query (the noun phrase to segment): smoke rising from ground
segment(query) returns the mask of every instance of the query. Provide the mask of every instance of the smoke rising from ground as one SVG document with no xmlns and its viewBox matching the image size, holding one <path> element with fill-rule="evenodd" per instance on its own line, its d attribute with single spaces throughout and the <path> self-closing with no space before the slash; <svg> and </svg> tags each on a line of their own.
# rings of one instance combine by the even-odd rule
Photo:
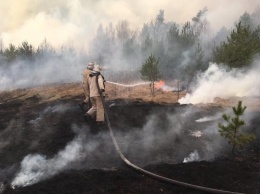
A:
<svg viewBox="0 0 260 194">
<path fill-rule="evenodd" d="M 190 132 L 196 130 L 187 121 L 195 123 L 197 111 L 192 108 L 185 108 L 176 113 L 168 113 L 147 115 L 147 121 L 142 128 L 134 128 L 126 132 L 121 132 L 121 130 L 116 130 L 115 135 L 120 148 L 130 161 L 140 166 L 145 166 L 151 164 L 157 164 L 158 162 L 177 163 L 184 161 L 195 150 L 186 149 L 186 144 L 189 144 Z M 24 157 L 21 163 L 21 167 L 12 181 L 12 186 L 15 187 L 30 185 L 54 176 L 69 169 L 86 169 L 105 168 L 109 169 L 115 167 L 120 167 L 123 163 L 116 152 L 109 135 L 108 131 L 104 131 L 94 135 L 90 133 L 88 126 L 84 126 L 80 127 L 76 125 L 71 125 L 75 135 L 73 140 L 69 141 L 65 147 L 52 157 L 48 157 L 42 154 L 29 154 Z M 214 141 L 207 139 L 207 133 L 203 131 L 203 141 L 206 144 L 205 149 L 198 145 L 197 150 L 196 160 L 202 159 L 205 160 L 212 159 L 216 150 L 214 142 L 221 138 L 214 138 Z M 54 113 L 56 114 L 71 110 L 71 108 L 67 106 L 56 105 L 58 106 L 48 107 L 30 124 L 36 127 L 45 121 L 49 114 Z M 168 156 L 161 155 L 163 149 L 168 150 Z M 198 142 L 202 141 L 199 137 L 194 137 Z M 178 142 L 179 148 L 175 148 L 175 142 Z M 30 143 L 34 146 L 37 139 Z M 215 135 L 211 130 L 210 136 Z M 194 141 L 194 149 L 196 149 L 195 143 Z M 21 134 L 20 138 L 23 138 Z"/>
<path fill-rule="evenodd" d="M 195 85 L 192 89 L 192 92 L 179 100 L 180 104 L 187 104 L 192 103 L 190 104 L 205 103 L 212 103 L 215 97 L 225 98 L 234 97 L 252 97 L 260 95 L 260 79 L 259 81 L 260 65 L 259 60 L 255 62 L 255 63 L 253 68 L 245 73 L 240 70 L 235 70 L 229 71 L 223 67 L 219 66 L 216 64 L 212 63 L 207 70 L 202 74 L 198 75 L 197 81 Z"/>
<path fill-rule="evenodd" d="M 188 157 L 184 158 L 183 164 L 184 163 L 192 162 L 196 161 L 200 161 L 200 158 L 197 150 L 193 150 L 195 151 L 191 153 Z"/>
<path fill-rule="evenodd" d="M 37 113 L 34 117 L 27 121 L 23 121 L 22 114 L 0 133 L 1 143 L 0 151 L 9 150 L 9 146 L 15 149 L 13 141 L 17 144 L 18 148 L 22 144 L 27 148 L 23 155 L 20 168 L 15 168 L 9 172 L 8 167 L 5 169 L 0 169 L 3 173 L 0 177 L 0 182 L 7 179 L 8 176 L 12 175 L 12 187 L 18 187 L 33 184 L 52 177 L 60 173 L 73 169 L 103 169 L 107 170 L 123 167 L 123 163 L 115 149 L 111 139 L 107 128 L 97 134 L 90 133 L 89 125 L 71 124 L 64 130 L 64 126 L 57 128 L 60 125 L 53 125 L 53 123 L 64 123 L 65 115 L 70 114 L 69 118 L 73 120 L 77 117 L 78 112 L 72 104 L 59 104 L 54 106 L 49 106 L 42 111 Z M 153 164 L 164 163 L 179 163 L 197 160 L 211 160 L 218 156 L 220 152 L 229 148 L 227 141 L 218 134 L 217 124 L 221 119 L 222 111 L 209 114 L 200 110 L 192 106 L 179 106 L 174 112 L 157 111 L 144 116 L 145 121 L 141 127 L 132 127 L 126 131 L 121 128 L 114 127 L 114 133 L 120 148 L 126 157 L 133 163 L 141 167 Z M 45 146 L 49 147 L 53 145 L 43 145 L 46 140 L 51 138 L 63 137 L 61 134 L 70 129 L 74 132 L 74 138 L 70 140 L 53 154 L 48 156 L 39 152 Z M 246 123 L 249 123 L 254 115 L 250 114 L 246 114 Z M 26 138 L 29 133 L 33 140 Z M 205 120 L 206 117 L 215 119 Z M 230 110 L 225 112 L 229 114 Z M 205 122 L 196 122 L 199 120 Z M 190 146 L 191 142 L 193 146 Z"/>
<path fill-rule="evenodd" d="M 51 177 L 62 171 L 68 167 L 70 163 L 81 159 L 85 157 L 85 153 L 83 150 L 84 142 L 83 144 L 84 134 L 79 133 L 66 147 L 51 159 L 47 159 L 46 157 L 39 154 L 33 154 L 35 155 L 30 154 L 25 157 L 21 163 L 21 171 L 17 175 L 15 179 L 11 183 L 13 187 L 20 186 L 25 186 L 33 184 L 45 179 L 47 177 Z M 88 147 L 88 149 L 95 149 L 92 147 Z"/>
</svg>

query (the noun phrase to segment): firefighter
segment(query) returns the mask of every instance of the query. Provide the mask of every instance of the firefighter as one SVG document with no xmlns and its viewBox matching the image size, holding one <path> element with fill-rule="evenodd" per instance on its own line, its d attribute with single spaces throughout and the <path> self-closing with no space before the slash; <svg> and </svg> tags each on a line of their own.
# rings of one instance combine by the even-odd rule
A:
<svg viewBox="0 0 260 194">
<path fill-rule="evenodd" d="M 85 96 L 85 100 L 81 103 L 79 105 L 83 112 L 85 113 L 84 105 L 90 104 L 89 105 L 89 107 L 91 107 L 90 100 L 89 101 L 90 97 L 90 93 L 89 88 L 88 78 L 91 73 L 92 69 L 93 70 L 95 63 L 96 62 L 89 62 L 86 69 L 84 71 L 82 75 L 83 75 L 82 83 L 83 89 Z"/>
<path fill-rule="evenodd" d="M 99 65 L 95 65 L 93 70 L 89 76 L 88 81 L 89 85 L 90 97 L 90 101 L 92 105 L 92 106 L 89 110 L 85 115 L 87 120 L 91 120 L 95 119 L 97 125 L 103 125 L 105 121 L 104 109 L 101 97 L 100 95 L 106 96 L 105 95 L 105 80 L 102 74 L 101 73 L 101 68 Z"/>
</svg>

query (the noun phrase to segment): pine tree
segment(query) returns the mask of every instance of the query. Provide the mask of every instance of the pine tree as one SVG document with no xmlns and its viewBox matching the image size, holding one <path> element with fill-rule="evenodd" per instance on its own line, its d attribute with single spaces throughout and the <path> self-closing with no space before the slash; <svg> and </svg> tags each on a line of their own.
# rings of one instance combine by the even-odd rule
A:
<svg viewBox="0 0 260 194">
<path fill-rule="evenodd" d="M 153 56 L 155 55 L 151 54 L 142 66 L 141 70 L 140 71 L 141 75 L 141 79 L 145 80 L 146 81 L 150 81 L 151 83 L 151 90 L 153 96 L 154 94 L 154 82 L 159 80 L 161 76 L 160 73 L 158 66 L 159 64 L 159 58 L 158 60 Z"/>
<path fill-rule="evenodd" d="M 34 50 L 31 44 L 30 44 L 26 41 L 22 42 L 22 45 L 17 49 L 18 53 L 21 58 L 26 59 L 32 60 L 33 59 L 34 51 Z"/>
<path fill-rule="evenodd" d="M 15 45 L 13 44 L 9 44 L 9 47 L 4 50 L 4 53 L 3 53 L 6 58 L 7 62 L 11 62 L 15 60 L 16 59 L 18 55 L 18 51 Z"/>
<path fill-rule="evenodd" d="M 236 29 L 231 32 L 230 37 L 227 38 L 227 42 L 223 42 L 220 46 L 215 48 L 214 54 L 214 58 L 217 63 L 222 63 L 226 64 L 230 67 L 241 68 L 241 67 L 245 67 L 250 65 L 253 59 L 254 55 L 255 55 L 260 52 L 260 37 L 258 33 L 258 28 L 254 31 L 250 30 L 250 26 L 243 26 L 240 21 L 236 26 Z"/>
<path fill-rule="evenodd" d="M 232 152 L 234 155 L 234 151 L 237 146 L 241 149 L 242 149 L 244 145 L 251 142 L 255 139 L 255 135 L 251 134 L 243 134 L 240 132 L 240 128 L 245 125 L 245 123 L 241 118 L 240 120 L 240 116 L 242 116 L 246 108 L 246 106 L 242 107 L 242 101 L 239 101 L 237 107 L 233 107 L 234 117 L 228 116 L 230 115 L 223 114 L 223 119 L 229 124 L 225 125 L 218 123 L 219 131 L 220 135 L 228 139 L 228 143 L 232 145 Z"/>
<path fill-rule="evenodd" d="M 159 10 L 159 13 L 156 17 L 156 23 L 159 25 L 163 24 L 165 19 L 164 18 L 164 10 Z"/>
</svg>

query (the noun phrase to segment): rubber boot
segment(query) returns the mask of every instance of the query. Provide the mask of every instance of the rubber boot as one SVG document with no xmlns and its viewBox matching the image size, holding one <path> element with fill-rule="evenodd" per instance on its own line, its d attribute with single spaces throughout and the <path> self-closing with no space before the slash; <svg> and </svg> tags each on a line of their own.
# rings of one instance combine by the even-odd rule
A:
<svg viewBox="0 0 260 194">
<path fill-rule="evenodd" d="M 94 120 L 87 112 L 84 116 L 85 116 L 86 121 L 91 122 L 95 121 Z"/>
</svg>

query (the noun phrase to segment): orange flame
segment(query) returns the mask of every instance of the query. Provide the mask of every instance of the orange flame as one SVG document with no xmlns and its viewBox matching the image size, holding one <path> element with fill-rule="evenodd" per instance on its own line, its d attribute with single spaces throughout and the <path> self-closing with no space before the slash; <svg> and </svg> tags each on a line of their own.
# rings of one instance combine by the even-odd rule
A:
<svg viewBox="0 0 260 194">
<path fill-rule="evenodd" d="M 161 80 L 160 81 L 155 83 L 155 85 L 154 85 L 156 89 L 160 89 L 165 85 L 165 81 Z"/>
</svg>

